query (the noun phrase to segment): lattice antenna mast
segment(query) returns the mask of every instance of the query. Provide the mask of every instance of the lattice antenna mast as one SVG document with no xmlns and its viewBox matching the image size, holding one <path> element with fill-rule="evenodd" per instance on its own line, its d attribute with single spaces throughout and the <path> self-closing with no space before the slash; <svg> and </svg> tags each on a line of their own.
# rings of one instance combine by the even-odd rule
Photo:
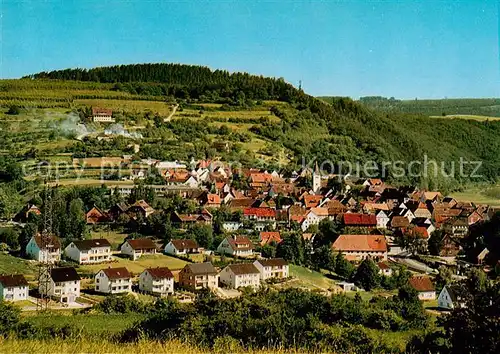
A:
<svg viewBox="0 0 500 354">
<path fill-rule="evenodd" d="M 53 260 L 51 254 L 54 247 L 53 243 L 52 218 L 52 204 L 51 191 L 50 191 L 46 181 L 45 180 L 44 191 L 43 228 L 40 237 L 40 250 L 38 276 L 38 285 L 39 297 L 37 303 L 37 311 L 45 310 L 49 308 L 49 303 L 50 297 L 48 294 L 51 284 L 50 277 L 53 264 Z"/>
</svg>

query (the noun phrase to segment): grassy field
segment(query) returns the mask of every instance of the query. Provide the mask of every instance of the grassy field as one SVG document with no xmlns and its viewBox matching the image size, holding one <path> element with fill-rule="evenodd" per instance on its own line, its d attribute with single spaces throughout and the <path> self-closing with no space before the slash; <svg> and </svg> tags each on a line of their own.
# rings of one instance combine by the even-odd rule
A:
<svg viewBox="0 0 500 354">
<path fill-rule="evenodd" d="M 33 262 L 16 257 L 6 254 L 0 252 L 0 274 L 22 274 L 30 278 L 36 274 L 36 267 Z"/>
<path fill-rule="evenodd" d="M 480 121 L 493 120 L 500 120 L 500 117 L 490 116 L 473 115 L 457 114 L 458 115 L 434 116 L 429 116 L 432 118 L 439 118 L 458 119 L 468 119 Z"/>
<path fill-rule="evenodd" d="M 326 277 L 322 273 L 310 270 L 304 267 L 294 265 L 290 264 L 290 275 L 297 278 L 298 282 L 293 283 L 293 287 L 304 287 L 310 289 L 318 289 L 322 290 L 335 289 L 338 287 L 333 280 Z"/>
<path fill-rule="evenodd" d="M 108 231 L 102 230 L 104 231 L 92 231 L 91 234 L 91 238 L 94 239 L 98 239 L 102 238 L 106 239 L 111 243 L 112 247 L 113 250 L 117 250 L 120 245 L 124 242 L 124 239 L 129 235 L 119 232 L 110 230 Z"/>
<path fill-rule="evenodd" d="M 453 193 L 450 195 L 460 201 L 464 201 L 473 202 L 477 204 L 485 204 L 493 206 L 500 206 L 500 185 L 495 187 L 480 187 L 470 188 L 462 192 Z"/>
<path fill-rule="evenodd" d="M 129 259 L 118 257 L 113 257 L 113 263 L 89 265 L 84 265 L 79 268 L 80 271 L 88 273 L 95 273 L 104 268 L 109 267 L 126 267 L 131 272 L 137 275 L 147 268 L 156 267 L 167 267 L 173 270 L 183 268 L 187 263 L 186 261 L 176 258 L 160 254 L 156 255 L 146 256 L 139 258 L 136 262 Z"/>
</svg>

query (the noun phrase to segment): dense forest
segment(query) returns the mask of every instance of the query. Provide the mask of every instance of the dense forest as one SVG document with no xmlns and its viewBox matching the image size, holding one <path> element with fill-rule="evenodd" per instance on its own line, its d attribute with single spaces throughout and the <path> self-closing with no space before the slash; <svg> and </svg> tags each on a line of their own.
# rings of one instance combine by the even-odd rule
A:
<svg viewBox="0 0 500 354">
<path fill-rule="evenodd" d="M 112 89 L 143 97 L 172 97 L 185 103 L 206 102 L 216 102 L 243 107 L 256 100 L 276 100 L 288 102 L 290 107 L 283 108 L 278 105 L 271 108 L 272 113 L 279 118 L 279 122 L 264 121 L 251 127 L 251 132 L 277 148 L 285 148 L 290 154 L 293 167 L 300 167 L 303 161 L 310 161 L 315 158 L 319 161 L 330 161 L 335 165 L 333 171 L 355 174 L 359 172 L 337 166 L 339 162 L 347 161 L 353 164 L 375 163 L 377 167 L 375 174 L 400 184 L 414 183 L 426 188 L 448 190 L 456 189 L 469 182 L 496 181 L 500 173 L 500 121 L 483 121 L 431 118 L 424 115 L 395 112 L 387 113 L 343 97 L 331 97 L 327 102 L 308 95 L 283 80 L 210 69 L 206 67 L 175 64 L 138 64 L 86 69 L 70 69 L 30 75 L 32 81 L 36 79 L 93 81 L 113 85 Z M 184 129 L 177 124 L 175 134 L 180 132 L 194 142 L 193 137 L 206 136 L 207 132 L 193 133 L 196 129 L 206 130 L 202 124 Z M 460 160 L 482 162 L 475 174 L 479 177 L 470 177 L 475 168 L 474 163 L 459 167 Z M 363 103 L 382 101 L 367 98 Z M 404 173 L 399 173 L 397 162 L 403 167 Z M 396 99 L 386 99 L 393 104 L 399 104 Z M 425 166 L 425 158 L 431 161 Z M 383 169 L 383 163 L 390 163 Z M 208 156 L 195 156 L 203 159 Z M 489 105 L 496 104 L 494 99 Z"/>
</svg>

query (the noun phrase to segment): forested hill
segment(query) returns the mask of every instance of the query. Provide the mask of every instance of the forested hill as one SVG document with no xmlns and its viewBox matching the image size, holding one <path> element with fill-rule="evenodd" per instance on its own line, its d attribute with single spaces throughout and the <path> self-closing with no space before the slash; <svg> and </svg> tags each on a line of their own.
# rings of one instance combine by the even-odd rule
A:
<svg viewBox="0 0 500 354">
<path fill-rule="evenodd" d="M 425 177 L 420 176 L 399 178 L 395 183 L 420 183 L 423 187 L 452 189 L 472 180 L 468 177 L 456 176 L 460 159 L 468 161 L 482 161 L 481 180 L 494 181 L 500 176 L 500 120 L 477 121 L 459 119 L 437 118 L 398 112 L 382 112 L 347 98 L 329 98 L 327 102 L 308 95 L 281 79 L 269 78 L 242 73 L 235 73 L 203 67 L 174 64 L 139 64 L 97 68 L 88 70 L 80 69 L 70 69 L 30 75 L 30 79 L 45 79 L 93 81 L 105 83 L 100 85 L 112 85 L 112 90 L 125 91 L 133 95 L 173 97 L 182 104 L 196 104 L 210 102 L 228 105 L 238 109 L 250 109 L 258 100 L 276 100 L 288 102 L 288 105 L 275 105 L 271 110 L 278 120 L 267 120 L 249 127 L 250 133 L 269 144 L 269 151 L 286 151 L 293 163 L 291 168 L 300 167 L 303 156 L 307 162 L 314 158 L 335 162 L 348 161 L 352 163 L 373 161 L 380 165 L 386 162 L 393 162 L 386 168 L 389 178 L 395 175 L 395 163 L 400 162 L 407 166 L 412 161 L 422 161 L 425 155 L 445 165 L 436 167 L 451 172 L 454 167 L 456 173 L 451 178 L 432 172 Z M 465 168 L 467 173 L 473 171 L 473 165 Z M 423 168 L 421 164 L 415 164 L 412 169 Z M 206 128 L 206 125 L 199 125 L 199 129 Z"/>
<path fill-rule="evenodd" d="M 180 98 L 206 99 L 211 100 L 219 98 L 274 100 L 290 101 L 295 100 L 300 92 L 282 79 L 271 78 L 243 73 L 233 73 L 223 70 L 212 70 L 208 67 L 178 64 L 156 63 L 158 64 L 143 64 L 121 65 L 88 69 L 69 69 L 38 73 L 25 77 L 35 79 L 48 79 L 86 81 L 106 83 L 117 83 L 114 88 L 119 91 L 126 91 L 134 94 L 174 96 Z"/>
</svg>

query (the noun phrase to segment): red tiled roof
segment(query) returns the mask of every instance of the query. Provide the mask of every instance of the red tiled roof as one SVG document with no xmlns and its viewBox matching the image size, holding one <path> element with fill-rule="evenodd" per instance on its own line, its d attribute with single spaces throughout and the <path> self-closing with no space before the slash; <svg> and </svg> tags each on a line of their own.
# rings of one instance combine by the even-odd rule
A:
<svg viewBox="0 0 500 354">
<path fill-rule="evenodd" d="M 340 251 L 370 251 L 387 252 L 387 247 L 385 237 L 381 235 L 340 235 L 334 243 L 333 242 L 332 249 Z"/>
<path fill-rule="evenodd" d="M 176 240 L 171 240 L 171 242 L 177 250 L 181 251 L 187 249 L 198 249 L 199 247 L 196 241 L 195 240 L 187 239 L 178 239 Z"/>
<path fill-rule="evenodd" d="M 273 209 L 269 208 L 246 208 L 243 212 L 245 216 L 249 216 L 268 217 L 275 217 L 277 212 Z"/>
<path fill-rule="evenodd" d="M 233 237 L 227 237 L 228 242 L 229 244 L 233 250 L 249 250 L 254 249 L 252 242 L 245 236 L 235 236 Z"/>
<path fill-rule="evenodd" d="M 23 275 L 19 274 L 20 275 L 8 275 L 0 276 L 0 284 L 2 284 L 4 288 L 27 286 L 28 286 L 28 282 L 26 280 Z"/>
<path fill-rule="evenodd" d="M 135 250 L 140 249 L 156 249 L 156 245 L 155 244 L 151 239 L 147 238 L 143 238 L 141 239 L 133 239 L 125 241 L 128 242 L 131 247 Z"/>
<path fill-rule="evenodd" d="M 154 278 L 152 279 L 157 279 L 174 278 L 173 274 L 172 273 L 168 267 L 159 267 L 155 268 L 149 268 L 145 270 Z"/>
<path fill-rule="evenodd" d="M 110 280 L 113 279 L 113 280 L 120 279 L 131 278 L 131 275 L 128 270 L 124 267 L 121 267 L 117 268 L 110 268 L 102 269 L 102 270 Z"/>
<path fill-rule="evenodd" d="M 410 222 L 408 218 L 403 216 L 394 216 L 391 221 L 391 226 L 395 228 L 404 228 L 409 226 Z"/>
<path fill-rule="evenodd" d="M 317 207 L 320 203 L 323 198 L 323 196 L 319 195 L 305 195 L 304 198 L 304 203 L 306 208 L 310 208 Z"/>
<path fill-rule="evenodd" d="M 268 244 L 272 242 L 279 243 L 283 240 L 281 238 L 279 232 L 263 232 L 265 231 L 259 233 L 261 234 L 259 235 L 260 239 L 260 243 L 262 246 Z"/>
<path fill-rule="evenodd" d="M 344 224 L 347 225 L 355 225 L 372 226 L 376 226 L 377 224 L 377 220 L 375 215 L 364 214 L 354 213 L 347 213 L 343 215 Z"/>
<path fill-rule="evenodd" d="M 112 115 L 112 110 L 110 109 L 100 108 L 94 107 L 93 106 L 92 111 L 93 116 L 105 115 L 108 116 Z"/>
<path fill-rule="evenodd" d="M 210 204 L 220 204 L 221 202 L 220 196 L 216 194 L 208 194 L 207 197 L 207 203 Z"/>
<path fill-rule="evenodd" d="M 419 292 L 425 292 L 434 291 L 435 289 L 433 284 L 430 278 L 426 276 L 417 276 L 410 278 L 408 281 L 410 286 L 412 287 Z"/>
</svg>

